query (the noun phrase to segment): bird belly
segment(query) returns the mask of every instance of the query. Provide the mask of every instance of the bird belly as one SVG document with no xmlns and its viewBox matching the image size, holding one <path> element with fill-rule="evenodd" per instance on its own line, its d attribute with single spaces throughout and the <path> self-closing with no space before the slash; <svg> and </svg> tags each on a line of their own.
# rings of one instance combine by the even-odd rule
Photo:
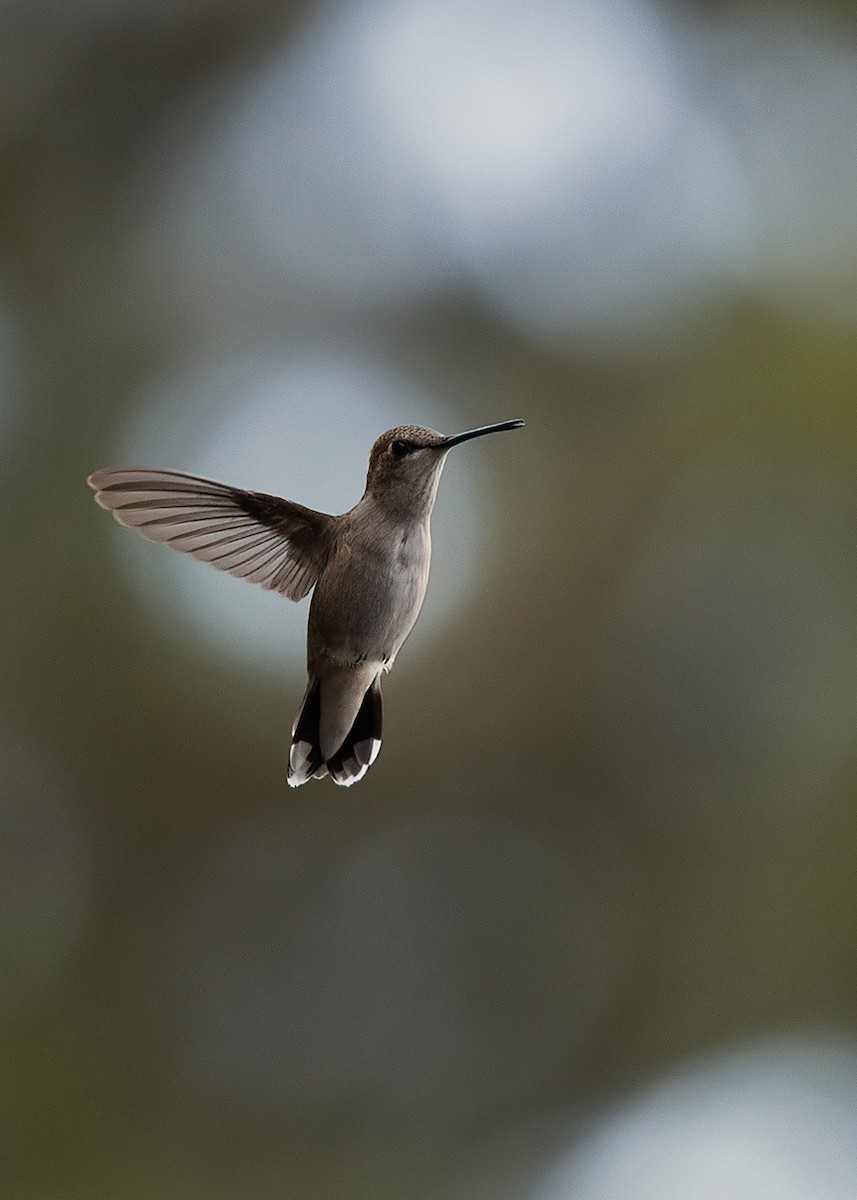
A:
<svg viewBox="0 0 857 1200">
<path fill-rule="evenodd" d="M 311 605 L 308 635 L 308 656 L 310 673 L 317 659 L 342 665 L 376 663 L 379 670 L 390 665 L 416 622 L 425 596 L 428 574 L 428 545 L 420 544 L 420 554 L 402 553 L 398 539 L 391 547 L 355 549 L 325 571 L 316 588 Z"/>
</svg>

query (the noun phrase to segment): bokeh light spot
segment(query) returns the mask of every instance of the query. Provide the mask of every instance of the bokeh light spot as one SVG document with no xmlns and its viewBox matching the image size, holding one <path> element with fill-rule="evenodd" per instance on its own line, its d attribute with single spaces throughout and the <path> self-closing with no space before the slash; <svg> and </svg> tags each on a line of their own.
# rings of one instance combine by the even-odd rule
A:
<svg viewBox="0 0 857 1200">
<path fill-rule="evenodd" d="M 844 1038 L 779 1040 L 690 1065 L 685 1072 L 641 1094 L 603 1117 L 528 1196 L 528 1200 L 717 1200 L 852 1200 L 857 1190 L 857 1051 Z"/>
</svg>

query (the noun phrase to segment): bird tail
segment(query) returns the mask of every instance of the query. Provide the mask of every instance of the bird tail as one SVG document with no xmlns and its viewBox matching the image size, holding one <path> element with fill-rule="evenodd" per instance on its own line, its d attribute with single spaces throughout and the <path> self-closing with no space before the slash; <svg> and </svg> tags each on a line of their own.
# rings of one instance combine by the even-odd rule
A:
<svg viewBox="0 0 857 1200">
<path fill-rule="evenodd" d="M 298 713 L 293 727 L 289 761 L 288 782 L 291 787 L 299 787 L 313 777 L 323 778 L 327 773 L 320 747 L 320 682 L 310 678 L 301 708 Z"/>
<path fill-rule="evenodd" d="M 304 700 L 294 725 L 289 761 L 288 784 L 293 787 L 301 786 L 311 778 L 322 778 L 329 773 L 339 786 L 350 786 L 360 780 L 375 760 L 381 747 L 382 729 L 382 701 L 379 680 L 376 676 L 365 693 L 353 723 L 342 744 L 328 760 L 324 760 L 321 745 L 321 688 L 318 680 L 310 680 Z"/>
<path fill-rule="evenodd" d="M 326 765 L 334 782 L 341 786 L 350 786 L 362 779 L 368 769 L 376 759 L 381 747 L 382 735 L 382 699 L 379 679 L 377 675 L 365 694 L 353 724 L 342 745 L 328 761 Z"/>
</svg>

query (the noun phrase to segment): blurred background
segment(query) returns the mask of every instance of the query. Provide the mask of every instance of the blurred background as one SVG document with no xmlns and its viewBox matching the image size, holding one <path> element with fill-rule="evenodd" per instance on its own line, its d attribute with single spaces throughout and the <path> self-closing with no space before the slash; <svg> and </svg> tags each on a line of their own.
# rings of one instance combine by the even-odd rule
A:
<svg viewBox="0 0 857 1200">
<path fill-rule="evenodd" d="M 852 1200 L 857 1194 L 857 218 L 857 21 L 852 4 L 617 0 L 169 0 L 4 0 L 0 10 L 0 1164 L 3 1194 L 18 1200 L 328 1200 Z M 385 686 L 385 750 L 359 788 L 285 788 L 289 730 L 302 693 L 305 610 L 119 530 L 93 503 L 83 480 L 97 466 L 176 467 L 341 512 L 360 497 L 370 444 L 385 427 L 415 421 L 447 432 L 519 416 L 528 428 L 454 451 L 439 490 L 433 573 L 424 615 Z"/>
</svg>

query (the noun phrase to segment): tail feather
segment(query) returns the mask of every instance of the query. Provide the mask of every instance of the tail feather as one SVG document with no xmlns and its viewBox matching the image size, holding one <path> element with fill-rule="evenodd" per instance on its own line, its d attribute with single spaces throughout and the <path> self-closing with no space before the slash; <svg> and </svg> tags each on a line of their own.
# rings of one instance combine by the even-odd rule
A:
<svg viewBox="0 0 857 1200">
<path fill-rule="evenodd" d="M 325 762 L 321 748 L 321 689 L 318 680 L 310 680 L 303 703 L 295 722 L 289 759 L 288 784 L 293 787 L 301 786 L 311 778 L 322 778 L 329 773 L 338 785 L 348 787 L 359 781 L 377 757 L 381 746 L 382 728 L 382 704 L 380 682 L 377 677 L 367 689 L 351 728 L 342 744 L 332 757 Z"/>
<path fill-rule="evenodd" d="M 321 753 L 319 729 L 320 719 L 320 686 L 317 680 L 311 680 L 294 725 L 289 760 L 288 782 L 291 787 L 299 787 L 313 777 L 322 778 L 327 772 Z"/>
<path fill-rule="evenodd" d="M 382 737 L 382 700 L 379 680 L 377 676 L 368 689 L 351 729 L 339 750 L 328 760 L 327 765 L 332 779 L 340 786 L 350 786 L 362 779 L 369 767 L 375 760 L 380 750 Z"/>
</svg>

